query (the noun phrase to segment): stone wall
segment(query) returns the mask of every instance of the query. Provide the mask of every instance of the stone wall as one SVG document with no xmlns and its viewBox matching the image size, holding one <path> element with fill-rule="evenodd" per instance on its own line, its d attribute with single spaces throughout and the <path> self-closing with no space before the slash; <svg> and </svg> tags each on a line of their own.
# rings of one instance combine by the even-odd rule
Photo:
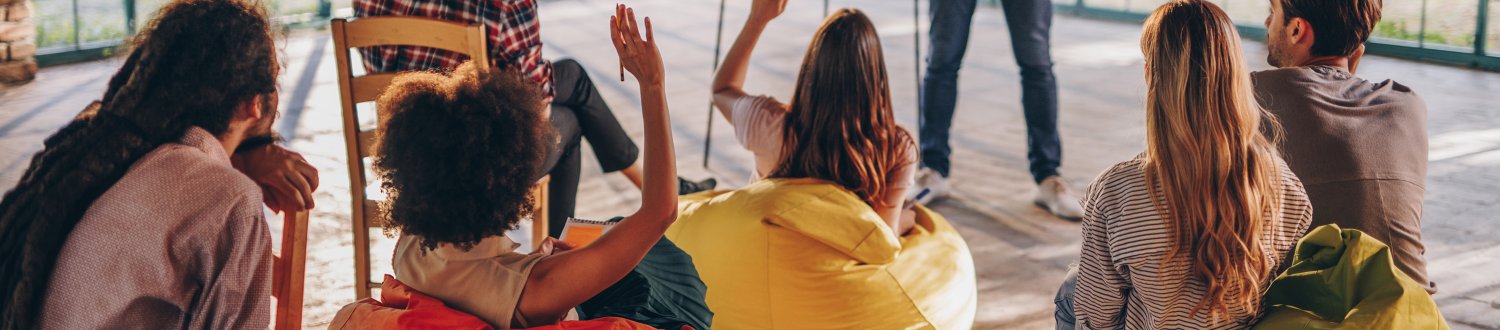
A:
<svg viewBox="0 0 1500 330">
<path fill-rule="evenodd" d="M 33 19 L 33 6 L 29 0 L 0 0 L 0 84 L 11 84 L 31 81 L 35 76 L 37 69 L 37 65 L 35 60 L 36 46 L 34 37 L 36 30 Z"/>
</svg>

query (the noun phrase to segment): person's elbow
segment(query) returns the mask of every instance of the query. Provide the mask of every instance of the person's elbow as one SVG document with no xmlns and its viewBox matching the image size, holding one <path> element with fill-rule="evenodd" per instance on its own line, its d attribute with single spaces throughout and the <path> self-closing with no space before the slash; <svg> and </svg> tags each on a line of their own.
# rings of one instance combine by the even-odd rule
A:
<svg viewBox="0 0 1500 330">
<path fill-rule="evenodd" d="M 651 223 L 660 224 L 664 229 L 674 223 L 678 216 L 678 210 L 676 206 L 676 199 L 674 198 L 668 203 L 664 202 L 656 203 L 651 203 L 657 205 L 644 205 L 634 216 L 634 218 L 645 220 Z"/>
<path fill-rule="evenodd" d="M 715 84 L 712 89 L 711 99 L 716 101 L 715 104 L 721 103 L 718 101 L 734 99 L 736 96 L 744 94 L 738 87 Z"/>
<path fill-rule="evenodd" d="M 739 88 L 734 86 L 729 86 L 721 87 L 716 85 L 710 97 L 713 106 L 718 109 L 723 114 L 728 117 L 735 101 L 746 93 Z"/>
</svg>

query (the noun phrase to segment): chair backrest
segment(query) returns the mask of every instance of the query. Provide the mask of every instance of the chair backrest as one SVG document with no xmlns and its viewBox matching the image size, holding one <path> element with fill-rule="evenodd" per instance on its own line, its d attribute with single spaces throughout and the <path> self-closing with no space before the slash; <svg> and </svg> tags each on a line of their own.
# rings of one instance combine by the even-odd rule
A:
<svg viewBox="0 0 1500 330">
<path fill-rule="evenodd" d="M 273 268 L 273 295 L 276 299 L 275 318 L 273 328 L 279 330 L 300 329 L 302 322 L 302 314 L 306 265 L 306 254 L 308 219 L 308 211 L 284 214 L 281 245 L 278 251 Z"/>
<path fill-rule="evenodd" d="M 368 297 L 371 289 L 380 287 L 380 283 L 370 278 L 369 235 L 371 220 L 375 218 L 378 202 L 366 199 L 365 188 L 369 183 L 363 159 L 370 156 L 375 137 L 374 130 L 362 130 L 356 104 L 375 101 L 398 73 L 372 73 L 357 77 L 353 76 L 349 51 L 353 48 L 380 46 L 423 46 L 467 54 L 474 61 L 489 63 L 484 27 L 426 18 L 389 16 L 391 17 L 367 17 L 350 20 L 341 18 L 332 20 L 331 27 L 334 41 L 349 170 L 355 250 L 355 269 L 357 298 L 362 299 Z M 375 121 L 378 125 L 381 119 L 377 110 Z"/>
</svg>

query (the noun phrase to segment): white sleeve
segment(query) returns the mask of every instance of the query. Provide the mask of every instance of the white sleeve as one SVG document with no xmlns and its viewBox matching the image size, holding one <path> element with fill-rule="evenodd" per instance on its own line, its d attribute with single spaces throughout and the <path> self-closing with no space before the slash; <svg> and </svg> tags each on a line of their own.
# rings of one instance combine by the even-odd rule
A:
<svg viewBox="0 0 1500 330">
<path fill-rule="evenodd" d="M 735 100 L 731 109 L 732 120 L 736 138 L 744 148 L 757 154 L 778 152 L 781 145 L 783 125 L 786 112 L 781 104 L 769 96 L 751 96 L 747 95 Z"/>
</svg>

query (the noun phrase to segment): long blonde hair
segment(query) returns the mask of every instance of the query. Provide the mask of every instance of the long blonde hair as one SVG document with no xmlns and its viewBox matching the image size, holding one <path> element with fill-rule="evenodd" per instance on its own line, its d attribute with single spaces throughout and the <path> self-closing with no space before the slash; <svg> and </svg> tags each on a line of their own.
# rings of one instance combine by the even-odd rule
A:
<svg viewBox="0 0 1500 330">
<path fill-rule="evenodd" d="M 1178 0 L 1162 5 L 1146 21 L 1142 41 L 1147 82 L 1147 151 L 1144 166 L 1147 185 L 1161 188 L 1151 192 L 1157 208 L 1169 214 L 1173 245 L 1168 260 L 1187 259 L 1193 274 L 1205 283 L 1206 295 L 1192 310 L 1193 315 L 1205 310 L 1215 319 L 1236 307 L 1251 315 L 1258 314 L 1262 285 L 1274 270 L 1261 243 L 1264 222 L 1277 221 L 1281 213 L 1281 190 L 1278 152 L 1273 138 L 1280 129 L 1274 118 L 1257 105 L 1235 27 L 1220 8 L 1203 0 Z"/>
</svg>

